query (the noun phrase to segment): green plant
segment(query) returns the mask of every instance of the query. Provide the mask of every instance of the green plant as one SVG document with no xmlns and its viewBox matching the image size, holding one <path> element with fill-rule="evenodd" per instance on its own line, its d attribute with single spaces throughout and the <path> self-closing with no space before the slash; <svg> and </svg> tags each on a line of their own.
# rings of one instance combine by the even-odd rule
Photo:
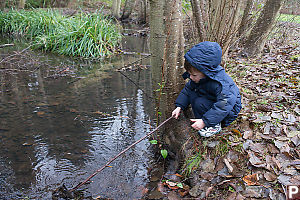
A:
<svg viewBox="0 0 300 200">
<path fill-rule="evenodd" d="M 229 186 L 228 190 L 231 192 L 235 192 L 235 189 L 233 187 Z"/>
<path fill-rule="evenodd" d="M 182 170 L 183 172 L 182 174 L 185 176 L 189 176 L 193 170 L 197 169 L 198 168 L 200 163 L 203 159 L 206 151 L 204 152 L 198 151 L 200 152 L 198 152 L 194 155 L 190 157 L 186 160 Z"/>
<path fill-rule="evenodd" d="M 191 10 L 191 5 L 190 1 L 184 0 L 182 2 L 182 7 L 187 10 Z"/>
<path fill-rule="evenodd" d="M 223 156 L 227 154 L 230 148 L 230 146 L 227 139 L 224 138 L 224 139 L 220 141 L 220 142 L 215 148 L 215 155 L 218 156 Z"/>
<path fill-rule="evenodd" d="M 244 151 L 243 147 L 243 143 L 241 141 L 239 144 L 233 147 L 234 150 L 238 152 L 243 153 Z"/>
<path fill-rule="evenodd" d="M 39 9 L 28 11 L 22 11 L 10 10 L 8 13 L 0 12 L 0 23 L 1 27 L 0 32 L 13 35 L 21 35 L 26 38 L 31 40 L 35 48 L 40 48 L 49 51 L 57 52 L 61 54 L 89 58 L 99 58 L 112 55 L 116 52 L 121 39 L 121 35 L 118 30 L 117 26 L 113 24 L 111 20 L 101 15 L 100 11 L 93 14 L 86 14 L 82 13 L 72 17 L 67 17 L 62 15 L 58 12 L 50 9 L 47 10 Z"/>
<path fill-rule="evenodd" d="M 161 154 L 165 160 L 166 156 L 167 158 L 168 152 L 168 151 L 164 149 L 161 150 Z"/>
<path fill-rule="evenodd" d="M 155 140 L 148 141 L 152 144 L 158 144 L 158 141 L 156 140 Z"/>
</svg>

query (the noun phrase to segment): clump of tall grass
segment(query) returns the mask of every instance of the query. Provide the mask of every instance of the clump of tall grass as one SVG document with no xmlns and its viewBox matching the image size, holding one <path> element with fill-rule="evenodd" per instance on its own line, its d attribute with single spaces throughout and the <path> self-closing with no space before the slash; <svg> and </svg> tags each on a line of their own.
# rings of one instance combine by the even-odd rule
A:
<svg viewBox="0 0 300 200">
<path fill-rule="evenodd" d="M 64 55 L 76 56 L 88 58 L 97 58 L 111 55 L 116 52 L 116 51 L 121 39 L 121 35 L 117 26 L 113 24 L 111 20 L 103 16 L 98 12 L 91 14 L 86 14 L 82 13 L 78 15 L 70 17 L 63 16 L 58 11 L 38 9 L 40 10 L 24 11 L 18 11 L 12 10 L 8 12 L 0 12 L 0 32 L 6 34 L 13 35 L 20 35 L 32 41 L 34 47 L 43 49 L 49 51 L 57 52 Z"/>
</svg>

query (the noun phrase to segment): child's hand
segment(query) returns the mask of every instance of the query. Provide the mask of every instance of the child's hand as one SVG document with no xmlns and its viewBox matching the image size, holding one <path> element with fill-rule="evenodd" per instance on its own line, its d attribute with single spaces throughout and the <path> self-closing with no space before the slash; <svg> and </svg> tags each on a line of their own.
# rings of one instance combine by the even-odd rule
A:
<svg viewBox="0 0 300 200">
<path fill-rule="evenodd" d="M 200 130 L 205 127 L 205 123 L 204 122 L 202 119 L 190 119 L 191 122 L 195 122 L 191 125 L 194 129 L 199 130 Z"/>
<path fill-rule="evenodd" d="M 178 107 L 172 112 L 172 118 L 173 116 L 176 120 L 177 119 L 180 113 L 181 109 L 182 108 Z"/>
</svg>

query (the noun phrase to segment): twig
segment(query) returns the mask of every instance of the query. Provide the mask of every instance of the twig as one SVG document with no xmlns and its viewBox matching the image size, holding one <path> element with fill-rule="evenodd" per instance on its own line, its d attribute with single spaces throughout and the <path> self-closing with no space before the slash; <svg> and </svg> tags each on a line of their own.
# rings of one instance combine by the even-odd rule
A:
<svg viewBox="0 0 300 200">
<path fill-rule="evenodd" d="M 131 82 L 139 89 L 150 99 L 153 100 L 153 97 L 150 96 L 141 88 L 131 79 L 123 73 L 121 72 L 123 71 L 117 71 L 120 73 L 125 77 Z"/>
<path fill-rule="evenodd" d="M 146 135 L 129 146 L 124 150 L 110 160 L 103 166 L 96 171 L 86 179 L 70 190 L 70 192 L 72 192 L 80 187 L 86 183 L 98 173 L 102 171 L 105 168 L 109 166 L 109 164 L 115 160 L 131 148 L 149 136 L 159 129 L 162 126 L 166 123 L 171 119 L 174 118 L 171 116 L 163 122 L 152 131 Z"/>
<path fill-rule="evenodd" d="M 10 46 L 14 46 L 14 44 L 2 44 L 4 45 L 0 45 L 0 48 L 9 47 Z"/>
<path fill-rule="evenodd" d="M 2 59 L 0 62 L 0 64 L 7 59 L 16 55 L 20 55 L 21 54 L 25 51 L 33 46 L 34 45 L 31 45 L 29 46 L 21 51 L 22 52 L 18 52 L 7 57 Z"/>
<path fill-rule="evenodd" d="M 206 197 L 208 197 L 208 196 L 215 186 L 219 186 L 225 183 L 231 182 L 233 180 L 225 180 L 219 183 L 217 183 L 209 187 L 206 192 Z"/>
<path fill-rule="evenodd" d="M 124 66 L 129 66 L 134 64 L 140 61 L 141 61 L 146 58 L 152 55 L 153 54 L 149 54 L 145 55 L 145 57 L 143 57 L 130 63 Z M 115 71 L 120 71 L 123 67 L 118 69 Z M 141 55 L 142 55 L 142 54 L 141 53 Z"/>
</svg>

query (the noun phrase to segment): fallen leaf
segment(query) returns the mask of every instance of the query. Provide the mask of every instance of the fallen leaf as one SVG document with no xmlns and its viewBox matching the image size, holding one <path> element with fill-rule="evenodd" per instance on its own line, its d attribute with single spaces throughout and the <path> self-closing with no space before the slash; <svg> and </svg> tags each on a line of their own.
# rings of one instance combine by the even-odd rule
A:
<svg viewBox="0 0 300 200">
<path fill-rule="evenodd" d="M 30 143 L 28 143 L 26 142 L 21 145 L 26 146 L 32 146 L 34 144 Z"/>
<path fill-rule="evenodd" d="M 268 105 L 257 105 L 257 109 L 263 111 L 264 112 L 268 112 L 272 111 L 272 107 Z"/>
<path fill-rule="evenodd" d="M 181 189 L 178 191 L 180 196 L 183 197 L 187 195 L 189 191 L 190 190 Z"/>
<path fill-rule="evenodd" d="M 237 135 L 241 137 L 242 137 L 242 135 L 240 131 L 236 129 L 232 129 L 231 131 Z"/>
<path fill-rule="evenodd" d="M 256 185 L 258 184 L 258 180 L 259 180 L 258 174 L 251 174 L 253 175 L 248 175 L 243 177 L 243 181 L 248 185 L 250 186 L 252 185 Z"/>
<path fill-rule="evenodd" d="M 281 174 L 278 178 L 277 178 L 280 183 L 284 185 L 291 185 L 292 184 L 291 181 L 291 176 L 289 176 Z"/>
<path fill-rule="evenodd" d="M 246 198 L 240 194 L 239 194 L 237 195 L 235 200 L 244 200 Z"/>
<path fill-rule="evenodd" d="M 279 161 L 273 156 L 272 159 L 272 161 L 276 164 L 279 169 L 281 169 L 281 165 Z"/>
<path fill-rule="evenodd" d="M 230 195 L 225 199 L 227 200 L 231 200 L 236 199 L 237 192 L 234 192 L 230 193 Z"/>
<path fill-rule="evenodd" d="M 294 115 L 288 114 L 287 117 L 286 121 L 290 122 L 291 123 L 297 122 L 296 121 L 296 119 Z"/>
<path fill-rule="evenodd" d="M 283 142 L 276 140 L 274 142 L 276 147 L 280 150 L 281 153 L 286 153 L 284 152 L 289 153 L 290 152 L 290 148 L 288 143 L 287 142 Z"/>
<path fill-rule="evenodd" d="M 228 160 L 225 158 L 224 157 L 224 162 L 228 169 L 231 174 L 233 172 L 233 168 L 230 164 Z"/>
<path fill-rule="evenodd" d="M 266 159 L 265 157 L 266 163 L 266 169 L 272 171 L 274 170 L 276 166 L 273 160 L 272 161 L 272 157 L 270 155 L 266 155 Z"/>
<path fill-rule="evenodd" d="M 214 187 L 213 186 L 209 187 L 206 191 L 206 197 L 208 197 L 208 196 Z"/>
<path fill-rule="evenodd" d="M 300 136 L 300 131 L 290 131 L 292 132 L 288 132 L 287 136 L 291 138 L 292 138 L 296 136 Z"/>
<path fill-rule="evenodd" d="M 249 145 L 250 149 L 251 150 L 258 153 L 262 154 L 266 153 L 267 149 L 265 144 L 259 143 L 253 143 Z"/>
<path fill-rule="evenodd" d="M 252 165 L 256 167 L 264 167 L 265 165 L 265 163 L 258 158 L 253 152 L 248 152 L 249 158 L 250 158 L 249 160 Z"/>
<path fill-rule="evenodd" d="M 174 175 L 178 177 L 183 177 L 183 176 L 177 173 Z"/>
<path fill-rule="evenodd" d="M 247 131 L 243 132 L 243 137 L 244 139 L 248 139 L 252 137 L 253 135 L 253 131 Z"/>
<path fill-rule="evenodd" d="M 271 117 L 276 119 L 283 120 L 283 118 L 281 114 L 276 112 L 272 112 Z"/>
<path fill-rule="evenodd" d="M 164 193 L 165 189 L 164 187 L 164 183 L 159 182 L 157 185 L 157 189 L 160 193 Z"/>
<path fill-rule="evenodd" d="M 168 186 L 169 188 L 174 190 L 179 189 L 179 186 L 177 186 L 178 183 L 172 181 L 166 180 L 168 181 L 164 182 L 164 185 Z"/>
<path fill-rule="evenodd" d="M 300 137 L 298 136 L 293 136 L 295 137 L 291 138 L 291 140 L 294 144 L 297 148 L 300 144 Z"/>
<path fill-rule="evenodd" d="M 268 143 L 267 146 L 268 152 L 272 153 L 273 154 L 278 154 L 279 152 L 279 151 L 275 146 L 274 144 Z"/>
<path fill-rule="evenodd" d="M 267 122 L 264 128 L 264 130 L 263 134 L 265 134 L 269 135 L 270 133 L 271 125 L 273 125 L 269 122 Z"/>
<path fill-rule="evenodd" d="M 271 117 L 269 116 L 262 115 L 260 114 L 256 114 L 256 119 L 252 122 L 257 123 L 262 123 L 267 121 L 271 121 Z"/>
<path fill-rule="evenodd" d="M 276 180 L 277 178 L 278 177 L 274 174 L 270 172 L 266 172 L 264 175 L 264 176 L 266 180 L 271 182 Z"/>
<path fill-rule="evenodd" d="M 142 189 L 142 194 L 143 196 L 147 194 L 149 191 L 149 189 L 145 187 L 140 189 Z"/>
<path fill-rule="evenodd" d="M 42 116 L 46 113 L 43 111 L 39 111 L 38 110 L 37 115 L 41 117 Z"/>
<path fill-rule="evenodd" d="M 71 112 L 75 112 L 75 113 L 79 112 L 75 109 L 71 108 L 70 111 Z"/>
</svg>

